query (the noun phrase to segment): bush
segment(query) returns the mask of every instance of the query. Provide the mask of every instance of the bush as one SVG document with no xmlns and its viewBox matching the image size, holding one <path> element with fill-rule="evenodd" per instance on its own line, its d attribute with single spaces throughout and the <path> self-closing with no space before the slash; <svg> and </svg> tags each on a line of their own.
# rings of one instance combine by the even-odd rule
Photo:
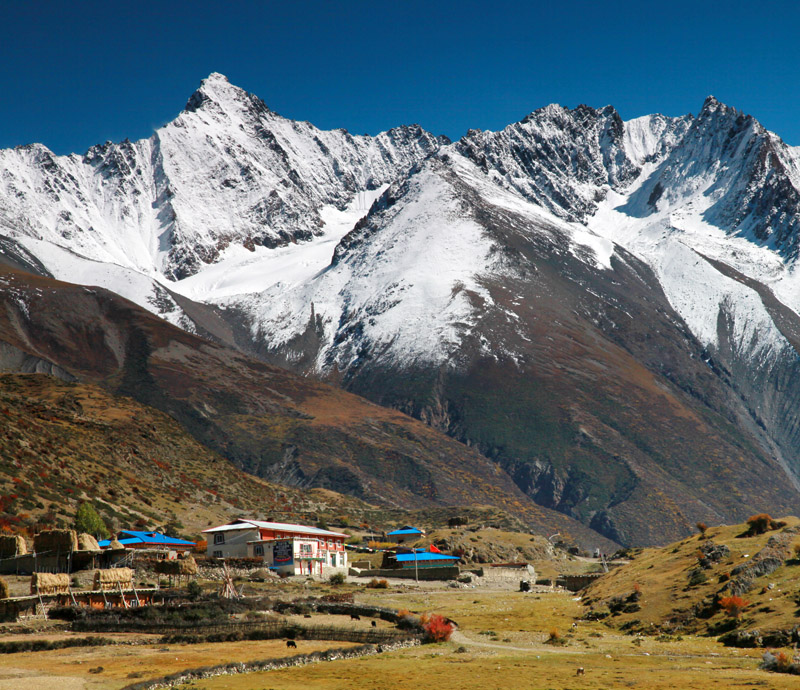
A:
<svg viewBox="0 0 800 690">
<path fill-rule="evenodd" d="M 778 529 L 785 524 L 773 520 L 769 514 L 765 513 L 762 513 L 751 516 L 747 521 L 748 527 L 747 536 L 753 536 L 763 534 L 770 530 Z"/>
<path fill-rule="evenodd" d="M 765 651 L 763 655 L 760 667 L 765 670 L 774 672 L 800 675 L 800 663 L 791 658 L 784 652 L 780 652 L 776 655 L 769 651 Z"/>
<path fill-rule="evenodd" d="M 743 610 L 751 603 L 738 596 L 728 596 L 720 599 L 719 602 L 720 607 L 725 611 L 727 615 L 735 619 L 739 619 L 743 611 Z"/>
<path fill-rule="evenodd" d="M 706 532 L 708 528 L 706 524 L 702 522 L 698 522 L 697 521 L 696 526 L 698 530 L 701 534 L 701 536 L 705 536 Z"/>
<path fill-rule="evenodd" d="M 688 585 L 690 587 L 695 587 L 707 582 L 707 577 L 701 568 L 696 568 L 690 571 Z"/>
<path fill-rule="evenodd" d="M 370 582 L 366 584 L 366 588 L 377 589 L 388 589 L 388 581 L 385 579 L 378 580 L 377 578 L 373 578 Z"/>
<path fill-rule="evenodd" d="M 196 580 L 192 580 L 187 586 L 187 594 L 190 600 L 197 600 L 201 596 L 203 592 L 202 588 Z"/>
<path fill-rule="evenodd" d="M 345 573 L 338 572 L 331 575 L 328 580 L 330 584 L 336 586 L 344 584 L 346 580 Z"/>
<path fill-rule="evenodd" d="M 426 642 L 444 642 L 449 640 L 453 631 L 453 624 L 443 617 L 437 614 L 430 614 L 423 626 L 424 634 L 424 638 Z"/>
</svg>

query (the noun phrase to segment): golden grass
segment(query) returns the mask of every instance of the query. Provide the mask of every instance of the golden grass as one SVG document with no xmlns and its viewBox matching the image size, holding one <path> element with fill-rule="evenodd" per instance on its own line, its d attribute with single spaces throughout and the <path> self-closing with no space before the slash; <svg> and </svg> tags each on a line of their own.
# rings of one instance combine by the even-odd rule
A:
<svg viewBox="0 0 800 690">
<path fill-rule="evenodd" d="M 621 634 L 598 623 L 580 623 L 575 631 L 569 626 L 584 611 L 575 597 L 563 594 L 538 595 L 471 590 L 465 591 L 369 593 L 359 600 L 372 600 L 392 606 L 401 602 L 414 611 L 431 610 L 454 617 L 461 626 L 450 643 L 401 650 L 380 655 L 261 673 L 213 678 L 196 682 L 198 690 L 250 690 L 257 688 L 320 690 L 346 687 L 351 690 L 402 690 L 433 685 L 444 690 L 485 690 L 491 688 L 562 690 L 643 688 L 649 690 L 703 690 L 742 687 L 796 688 L 796 679 L 758 671 L 759 650 L 726 649 L 710 638 L 687 636 L 679 641 L 660 642 L 654 638 L 641 639 Z M 545 643 L 551 628 L 558 629 L 568 644 L 556 648 Z M 586 675 L 576 676 L 577 667 L 584 667 Z"/>
<path fill-rule="evenodd" d="M 629 564 L 613 571 L 606 577 L 599 580 L 588 589 L 587 596 L 594 600 L 605 601 L 613 596 L 630 594 L 637 583 L 641 590 L 640 611 L 613 618 L 614 625 L 621 625 L 635 618 L 645 624 L 658 625 L 675 612 L 686 611 L 694 604 L 722 589 L 721 575 L 728 573 L 736 566 L 750 561 L 777 531 L 771 531 L 759 536 L 740 538 L 747 528 L 745 524 L 707 528 L 706 539 L 701 539 L 699 534 L 660 549 L 645 549 Z M 752 604 L 745 612 L 742 627 L 766 630 L 792 627 L 797 624 L 795 599 L 800 591 L 800 565 L 789 562 L 769 575 L 758 580 L 752 590 L 743 595 Z M 687 588 L 690 571 L 697 566 L 697 550 L 708 540 L 729 546 L 730 556 L 704 571 L 708 581 L 695 587 Z M 793 517 L 782 518 L 791 526 L 800 526 L 800 519 Z M 724 615 L 720 613 L 703 623 L 717 623 Z M 770 584 L 775 586 L 762 592 Z"/>
<path fill-rule="evenodd" d="M 120 688 L 135 682 L 159 677 L 183 670 L 232 662 L 243 662 L 274 658 L 327 649 L 352 646 L 347 642 L 297 641 L 298 649 L 287 649 L 284 640 L 271 640 L 190 645 L 172 644 L 168 645 L 114 646 L 86 648 L 70 648 L 49 652 L 35 652 L 0 655 L 0 690 L 7 688 L 40 688 L 48 684 L 61 689 L 61 682 L 74 683 L 77 678 L 87 687 L 108 688 Z M 37 673 L 39 685 L 31 683 L 27 677 L 33 670 Z M 101 673 L 90 673 L 90 669 L 103 668 Z M 4 687 L 5 680 L 13 684 Z"/>
</svg>

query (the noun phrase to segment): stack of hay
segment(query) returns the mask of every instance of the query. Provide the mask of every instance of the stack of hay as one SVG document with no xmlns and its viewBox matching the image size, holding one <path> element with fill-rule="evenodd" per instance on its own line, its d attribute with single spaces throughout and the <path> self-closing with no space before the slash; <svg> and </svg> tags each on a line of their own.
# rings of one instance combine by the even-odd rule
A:
<svg viewBox="0 0 800 690">
<path fill-rule="evenodd" d="M 158 561 L 154 566 L 155 572 L 160 574 L 180 576 L 196 576 L 198 572 L 198 567 L 196 562 L 193 557 L 189 556 L 185 558 L 177 560 L 172 560 Z"/>
<path fill-rule="evenodd" d="M 83 551 L 100 552 L 101 549 L 96 538 L 88 533 L 81 533 L 78 537 L 79 550 Z"/>
<path fill-rule="evenodd" d="M 73 551 L 77 551 L 79 547 L 77 534 L 75 530 L 61 530 L 52 529 L 48 530 L 44 530 L 35 535 L 33 544 L 35 552 L 40 554 L 45 552 L 68 553 Z"/>
<path fill-rule="evenodd" d="M 4 579 L 0 577 L 0 599 L 7 599 L 9 596 L 9 587 L 8 582 Z"/>
<path fill-rule="evenodd" d="M 115 537 L 109 542 L 109 550 L 114 551 L 125 551 L 125 546 Z"/>
<path fill-rule="evenodd" d="M 25 539 L 19 535 L 0 535 L 0 558 L 11 558 L 17 556 L 25 555 L 28 553 Z"/>
<path fill-rule="evenodd" d="M 34 572 L 31 577 L 30 590 L 32 594 L 40 594 L 44 595 L 59 594 L 65 594 L 69 592 L 70 580 L 70 576 L 65 573 L 55 574 L 38 572 Z"/>
<path fill-rule="evenodd" d="M 95 571 L 94 578 L 93 589 L 105 591 L 123 589 L 132 589 L 133 585 L 133 570 L 129 568 L 113 568 L 111 569 Z"/>
</svg>

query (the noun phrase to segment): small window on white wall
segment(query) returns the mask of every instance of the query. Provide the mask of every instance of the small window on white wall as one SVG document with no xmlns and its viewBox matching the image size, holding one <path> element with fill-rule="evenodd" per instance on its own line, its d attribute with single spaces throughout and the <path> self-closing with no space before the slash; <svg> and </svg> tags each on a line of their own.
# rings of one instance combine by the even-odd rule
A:
<svg viewBox="0 0 800 690">
<path fill-rule="evenodd" d="M 224 544 L 225 542 L 225 537 L 224 533 L 216 533 L 214 536 L 214 544 Z"/>
<path fill-rule="evenodd" d="M 264 554 L 264 549 L 263 545 L 255 545 L 254 550 L 254 554 L 257 556 L 263 556 Z"/>
<path fill-rule="evenodd" d="M 213 557 L 216 558 L 222 558 L 222 551 L 221 551 L 218 550 L 213 552 Z"/>
</svg>

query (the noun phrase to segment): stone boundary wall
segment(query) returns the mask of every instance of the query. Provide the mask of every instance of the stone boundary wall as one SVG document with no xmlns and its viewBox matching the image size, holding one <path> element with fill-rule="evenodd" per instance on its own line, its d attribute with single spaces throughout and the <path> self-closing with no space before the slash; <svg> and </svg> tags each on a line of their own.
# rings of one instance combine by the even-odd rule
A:
<svg viewBox="0 0 800 690">
<path fill-rule="evenodd" d="M 156 690 L 172 688 L 189 683 L 195 680 L 225 675 L 267 671 L 327 661 L 356 658 L 385 651 L 391 651 L 402 648 L 421 645 L 419 638 L 409 638 L 380 645 L 367 644 L 351 648 L 342 648 L 297 655 L 290 657 L 248 662 L 233 663 L 184 671 L 157 679 L 146 681 L 125 686 L 122 690 Z"/>
</svg>

